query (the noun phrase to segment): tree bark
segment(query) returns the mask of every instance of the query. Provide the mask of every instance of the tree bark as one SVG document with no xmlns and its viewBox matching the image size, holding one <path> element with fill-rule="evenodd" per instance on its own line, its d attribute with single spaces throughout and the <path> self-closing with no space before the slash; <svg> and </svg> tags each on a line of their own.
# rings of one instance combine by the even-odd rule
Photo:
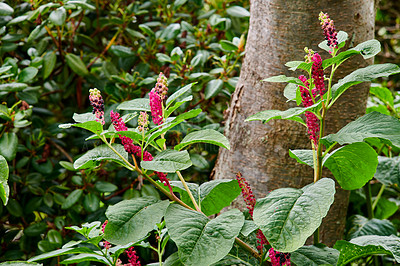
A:
<svg viewBox="0 0 400 266">
<path fill-rule="evenodd" d="M 269 191 L 282 187 L 300 187 L 313 182 L 313 170 L 307 166 L 301 165 L 288 156 L 288 149 L 310 149 L 311 145 L 305 128 L 294 121 L 274 120 L 264 124 L 260 122 L 243 122 L 246 118 L 260 111 L 270 109 L 285 110 L 295 106 L 294 102 L 287 103 L 282 91 L 287 84 L 260 82 L 264 78 L 283 74 L 287 76 L 299 76 L 301 72 L 292 72 L 284 66 L 285 62 L 304 59 L 304 47 L 308 47 L 321 54 L 324 60 L 330 55 L 318 48 L 318 44 L 325 39 L 317 17 L 320 11 L 327 12 L 334 21 L 337 30 L 344 30 L 350 35 L 345 49 L 374 37 L 375 8 L 373 0 L 324 1 L 302 0 L 251 0 L 250 13 L 250 25 L 247 39 L 246 52 L 238 84 L 232 98 L 225 127 L 225 133 L 231 144 L 231 150 L 221 149 L 213 173 L 215 179 L 232 178 L 239 170 L 252 186 L 257 198 L 264 197 Z M 326 132 L 327 134 L 336 132 L 346 124 L 365 113 L 366 103 L 368 95 L 368 84 L 363 84 L 347 91 L 328 113 Z M 349 193 L 337 187 L 335 201 L 323 223 L 321 230 L 322 242 L 331 246 L 343 236 Z M 364 61 L 360 55 L 346 62 L 334 76 L 341 78 L 358 68 L 367 66 L 373 61 Z M 235 205 L 240 205 L 242 201 L 237 201 Z M 328 176 L 329 172 L 324 172 L 324 176 Z"/>
</svg>

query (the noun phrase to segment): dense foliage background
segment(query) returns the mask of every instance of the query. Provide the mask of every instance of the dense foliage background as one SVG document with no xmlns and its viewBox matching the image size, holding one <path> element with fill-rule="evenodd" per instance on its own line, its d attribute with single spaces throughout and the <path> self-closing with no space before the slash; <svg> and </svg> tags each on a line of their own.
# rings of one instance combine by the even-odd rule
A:
<svg viewBox="0 0 400 266">
<path fill-rule="evenodd" d="M 91 1 L 78 0 L 62 1 L 19 1 L 0 2 L 0 100 L 0 154 L 7 159 L 10 169 L 10 199 L 6 206 L 0 205 L 0 261 L 27 259 L 36 254 L 53 250 L 76 236 L 71 230 L 65 230 L 64 226 L 105 219 L 104 213 L 107 207 L 122 200 L 145 195 L 161 196 L 149 183 L 137 190 L 136 176 L 111 164 L 105 164 L 93 171 L 77 171 L 72 166 L 73 159 L 96 144 L 95 140 L 85 141 L 90 135 L 79 129 L 61 130 L 57 125 L 71 121 L 74 113 L 91 111 L 88 99 L 88 89 L 95 87 L 101 90 L 105 99 L 107 114 L 121 102 L 145 96 L 154 85 L 159 72 L 163 71 L 168 78 L 170 93 L 191 82 L 198 82 L 193 88 L 193 100 L 181 106 L 176 113 L 198 106 L 204 111 L 197 119 L 176 128 L 167 139 L 171 141 L 178 141 L 193 128 L 212 128 L 222 132 L 224 114 L 238 79 L 244 48 L 249 16 L 247 1 L 190 0 L 114 1 L 103 0 Z M 377 17 L 377 37 L 383 42 L 384 52 L 377 57 L 378 62 L 390 61 L 398 64 L 400 51 L 398 39 L 400 21 L 397 15 L 400 7 L 396 1 L 382 1 Z M 400 229 L 399 211 L 399 173 L 396 169 L 397 179 L 384 186 L 377 181 L 372 187 L 372 195 L 379 195 L 374 216 L 380 219 L 392 219 L 385 227 L 388 232 L 394 233 Z M 399 80 L 381 81 L 385 92 L 381 94 L 372 88 L 368 112 L 373 110 L 399 117 L 400 96 L 397 91 Z M 193 145 L 189 151 L 195 167 L 185 176 L 190 176 L 193 183 L 207 181 L 219 149 L 209 145 Z M 365 194 L 362 190 L 352 192 L 347 239 L 354 236 L 354 230 L 366 215 Z M 155 256 L 147 249 L 138 249 L 143 262 L 152 262 Z M 386 158 L 393 157 L 399 153 L 385 145 L 379 152 Z M 130 121 L 133 127 L 137 123 L 135 118 Z M 388 168 L 397 164 L 390 161 Z"/>
</svg>

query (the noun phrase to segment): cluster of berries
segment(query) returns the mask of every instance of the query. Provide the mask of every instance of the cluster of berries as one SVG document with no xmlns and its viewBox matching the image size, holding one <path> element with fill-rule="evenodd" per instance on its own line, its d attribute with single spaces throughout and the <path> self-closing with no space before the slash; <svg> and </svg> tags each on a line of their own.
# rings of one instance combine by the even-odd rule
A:
<svg viewBox="0 0 400 266">
<path fill-rule="evenodd" d="M 271 259 L 272 266 L 285 266 L 283 265 L 289 266 L 291 265 L 290 258 L 290 253 L 284 253 L 275 251 L 273 248 L 270 248 L 269 252 L 269 256 Z"/>
<path fill-rule="evenodd" d="M 104 102 L 101 95 L 100 91 L 96 88 L 88 90 L 90 94 L 89 97 L 90 103 L 93 108 L 93 115 L 94 113 L 96 117 L 96 121 L 100 122 L 103 126 L 105 124 L 104 115 Z"/>
<path fill-rule="evenodd" d="M 325 39 L 327 40 L 327 44 L 331 49 L 330 53 L 332 53 L 332 49 L 336 49 L 338 44 L 337 37 L 337 33 L 334 25 L 333 20 L 332 21 L 327 13 L 320 12 L 319 17 L 320 22 L 321 20 L 321 26 L 324 31 Z"/>
</svg>

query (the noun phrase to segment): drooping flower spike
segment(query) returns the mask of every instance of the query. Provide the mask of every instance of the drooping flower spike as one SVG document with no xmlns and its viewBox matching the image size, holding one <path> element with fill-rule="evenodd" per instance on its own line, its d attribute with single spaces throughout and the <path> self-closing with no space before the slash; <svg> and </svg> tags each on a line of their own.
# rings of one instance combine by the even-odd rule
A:
<svg viewBox="0 0 400 266">
<path fill-rule="evenodd" d="M 95 88 L 89 90 L 89 97 L 90 103 L 93 108 L 93 115 L 94 113 L 96 117 L 96 121 L 101 123 L 103 125 L 105 124 L 104 115 L 104 102 L 100 92 L 97 88 Z"/>
<path fill-rule="evenodd" d="M 337 33 L 334 25 L 334 21 L 330 19 L 329 15 L 326 13 L 320 12 L 319 17 L 320 22 L 321 20 L 321 26 L 324 31 L 325 38 L 327 41 L 327 45 L 332 49 L 328 52 L 332 53 L 334 48 L 335 49 L 336 49 L 338 45 L 337 37 Z"/>
</svg>

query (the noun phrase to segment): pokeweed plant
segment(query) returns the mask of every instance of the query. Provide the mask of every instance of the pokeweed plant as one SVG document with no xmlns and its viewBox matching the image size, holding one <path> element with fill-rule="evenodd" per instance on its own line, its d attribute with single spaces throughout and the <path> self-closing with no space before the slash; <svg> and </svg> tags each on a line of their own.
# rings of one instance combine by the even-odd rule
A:
<svg viewBox="0 0 400 266">
<path fill-rule="evenodd" d="M 377 154 L 364 140 L 373 138 L 400 147 L 400 123 L 397 119 L 373 111 L 347 125 L 336 134 L 324 135 L 325 121 L 328 111 L 340 96 L 352 85 L 400 72 L 400 68 L 394 64 L 373 65 L 355 71 L 332 85 L 333 76 L 338 67 L 352 55 L 360 54 L 365 58 L 371 58 L 380 51 L 380 43 L 374 40 L 364 42 L 347 51 L 339 52 L 344 46 L 348 35 L 344 32 L 336 32 L 332 20 L 322 12 L 319 17 L 327 39 L 318 46 L 331 54 L 331 58 L 322 61 L 320 54 L 306 48 L 306 60 L 286 63 L 291 70 L 301 69 L 306 71 L 307 76 L 293 77 L 280 76 L 269 78 L 264 81 L 290 83 L 285 89 L 285 96 L 303 106 L 284 111 L 274 110 L 263 111 L 248 118 L 248 121 L 258 120 L 287 119 L 296 121 L 307 127 L 312 150 L 291 150 L 290 155 L 301 163 L 311 166 L 314 170 L 314 183 L 300 189 L 288 188 L 277 189 L 261 199 L 256 200 L 248 183 L 239 173 L 235 180 L 215 180 L 198 185 L 186 182 L 181 172 L 192 165 L 189 154 L 184 148 L 196 143 L 210 143 L 229 149 L 229 142 L 223 135 L 214 130 L 208 129 L 191 132 L 184 137 L 180 143 L 171 147 L 164 134 L 179 124 L 200 114 L 201 109 L 194 109 L 174 117 L 170 116 L 175 109 L 192 99 L 189 95 L 194 83 L 182 87 L 167 98 L 167 81 L 163 74 L 159 75 L 156 85 L 149 94 L 149 98 L 139 98 L 120 104 L 116 109 L 136 112 L 122 116 L 113 110 L 110 115 L 112 123 L 108 129 L 104 129 L 104 102 L 99 91 L 95 89 L 90 90 L 90 99 L 94 112 L 74 115 L 75 124 L 63 124 L 62 128 L 77 127 L 85 129 L 95 134 L 88 139 L 98 139 L 104 143 L 89 151 L 75 161 L 74 169 L 93 169 L 105 160 L 112 161 L 138 174 L 139 184 L 145 179 L 162 192 L 168 199 L 162 200 L 151 197 L 143 197 L 123 201 L 109 207 L 106 212 L 107 222 L 102 231 L 99 223 L 70 228 L 82 233 L 96 249 L 83 249 L 80 242 L 68 243 L 61 249 L 34 257 L 29 261 L 36 261 L 54 256 L 81 253 L 66 259 L 62 263 L 74 263 L 84 261 L 96 261 L 111 265 L 121 265 L 118 257 L 124 250 L 136 245 L 148 246 L 158 254 L 159 263 L 163 266 L 163 252 L 169 237 L 179 249 L 164 261 L 164 265 L 205 265 L 231 263 L 251 265 L 238 249 L 252 255 L 260 265 L 294 265 L 344 265 L 361 257 L 379 254 L 392 256 L 400 263 L 400 238 L 394 235 L 389 236 L 365 235 L 354 238 L 349 242 L 342 240 L 338 241 L 333 249 L 320 244 L 318 228 L 334 200 L 335 186 L 333 179 L 322 177 L 322 166 L 328 167 L 342 188 L 352 190 L 360 188 L 373 178 L 378 163 Z M 249 219 L 245 220 L 244 214 L 235 209 L 224 212 L 213 219 L 209 218 L 228 206 L 241 192 L 249 210 Z M 157 248 L 151 246 L 146 238 L 154 230 L 158 236 Z M 138 127 L 129 129 L 125 123 L 137 116 Z M 257 236 L 257 243 L 247 243 L 243 239 L 252 234 Z M 304 246 L 307 238 L 314 234 L 314 246 Z M 170 181 L 167 174 L 176 174 L 180 181 Z M 325 80 L 324 69 L 331 67 L 330 77 Z M 148 111 L 152 116 L 153 125 L 149 125 Z M 118 138 L 123 145 L 115 143 Z M 335 149 L 337 144 L 345 145 Z M 302 114 L 307 118 L 303 122 Z"/>
</svg>

